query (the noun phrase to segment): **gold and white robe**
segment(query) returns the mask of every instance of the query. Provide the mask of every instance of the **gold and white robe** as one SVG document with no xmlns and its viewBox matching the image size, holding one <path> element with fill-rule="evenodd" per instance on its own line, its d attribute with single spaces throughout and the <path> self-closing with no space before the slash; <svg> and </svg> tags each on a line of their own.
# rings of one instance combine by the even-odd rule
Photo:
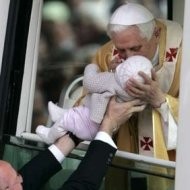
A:
<svg viewBox="0 0 190 190">
<path fill-rule="evenodd" d="M 160 29 L 159 52 L 159 61 L 155 68 L 159 81 L 160 86 L 163 91 L 166 95 L 166 103 L 163 107 L 165 108 L 156 109 L 152 109 L 150 106 L 141 113 L 135 115 L 121 127 L 116 137 L 116 142 L 119 150 L 137 153 L 161 159 L 170 160 L 175 160 L 175 149 L 177 128 L 178 108 L 179 82 L 181 58 L 182 30 L 181 26 L 177 23 L 169 21 L 160 20 L 156 20 L 157 25 Z M 110 41 L 100 48 L 97 53 L 92 62 L 97 63 L 102 72 L 108 70 L 108 66 L 113 57 L 115 53 L 115 48 L 112 42 Z M 114 189 L 114 185 L 117 190 L 123 189 L 127 189 L 125 180 L 124 182 L 125 176 L 124 178 L 120 171 L 120 175 L 116 175 L 112 173 L 111 176 L 116 178 L 108 185 L 108 189 Z M 117 178 L 122 179 L 124 180 L 117 180 Z M 173 134 L 173 138 L 171 134 Z"/>
</svg>

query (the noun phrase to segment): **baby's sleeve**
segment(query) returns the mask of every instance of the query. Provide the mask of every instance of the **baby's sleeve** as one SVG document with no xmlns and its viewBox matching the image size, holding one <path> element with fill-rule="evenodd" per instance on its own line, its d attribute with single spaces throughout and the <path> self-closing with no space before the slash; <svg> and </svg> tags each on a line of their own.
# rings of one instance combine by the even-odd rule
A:
<svg viewBox="0 0 190 190">
<path fill-rule="evenodd" d="M 100 72 L 100 71 L 97 64 L 95 64 L 91 63 L 85 67 L 83 83 L 84 88 L 88 90 L 88 92 L 93 93 L 102 93 L 108 90 L 108 86 L 113 79 L 114 78 L 114 74 L 107 71 L 104 72 Z"/>
</svg>

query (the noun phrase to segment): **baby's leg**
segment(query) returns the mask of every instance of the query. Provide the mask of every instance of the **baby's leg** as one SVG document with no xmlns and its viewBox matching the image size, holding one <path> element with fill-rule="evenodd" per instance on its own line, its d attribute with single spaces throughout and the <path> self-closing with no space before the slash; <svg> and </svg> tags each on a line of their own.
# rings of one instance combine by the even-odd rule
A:
<svg viewBox="0 0 190 190">
<path fill-rule="evenodd" d="M 55 140 L 59 138 L 67 132 L 65 131 L 69 131 L 71 132 L 79 138 L 83 140 L 92 140 L 95 136 L 98 130 L 99 125 L 91 121 L 89 115 L 89 109 L 84 106 L 78 106 L 80 107 L 75 107 L 65 111 L 65 112 L 60 119 L 56 121 L 54 125 L 50 128 L 45 127 L 41 125 L 37 127 L 36 132 L 46 143 L 50 144 L 55 142 Z"/>
<path fill-rule="evenodd" d="M 99 124 L 96 123 L 90 120 L 89 110 L 87 107 L 83 106 L 79 106 L 77 107 L 73 107 L 73 109 L 70 109 L 67 114 L 65 114 L 63 118 L 60 120 L 62 120 L 61 122 L 65 124 L 64 129 L 71 132 L 80 139 L 85 140 L 90 140 L 94 139 L 99 127 Z"/>
<path fill-rule="evenodd" d="M 57 139 L 66 134 L 67 130 L 66 132 L 63 127 L 58 124 L 60 123 L 56 122 L 52 127 L 46 127 L 42 125 L 40 125 L 36 128 L 36 132 L 41 138 L 45 143 L 49 144 L 53 144 Z"/>
<path fill-rule="evenodd" d="M 48 111 L 52 121 L 55 122 L 61 118 L 64 114 L 64 113 L 68 111 L 60 107 L 53 103 L 54 102 L 49 101 L 48 104 Z"/>
<path fill-rule="evenodd" d="M 56 140 L 65 134 L 66 132 L 62 126 L 61 127 L 59 122 L 58 122 L 64 115 L 64 114 L 68 111 L 59 107 L 55 104 L 50 101 L 49 103 L 48 101 L 48 108 L 49 114 L 51 118 L 52 121 L 56 123 L 50 128 L 51 127 L 46 127 L 42 125 L 40 125 L 36 128 L 36 132 L 42 139 L 42 140 L 48 144 L 51 144 L 55 142 L 55 140 Z"/>
</svg>

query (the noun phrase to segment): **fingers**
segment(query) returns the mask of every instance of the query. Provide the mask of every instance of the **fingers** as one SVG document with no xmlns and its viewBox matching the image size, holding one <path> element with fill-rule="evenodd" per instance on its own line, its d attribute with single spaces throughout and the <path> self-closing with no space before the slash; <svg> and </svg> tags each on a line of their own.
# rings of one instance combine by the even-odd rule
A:
<svg viewBox="0 0 190 190">
<path fill-rule="evenodd" d="M 126 106 L 128 103 L 128 110 L 129 114 L 134 114 L 132 113 L 140 112 L 144 110 L 146 106 L 146 103 L 145 102 L 140 100 L 141 99 L 135 99 L 129 102 L 126 102 Z"/>
<path fill-rule="evenodd" d="M 144 84 L 151 84 L 152 80 L 152 78 L 151 78 L 146 74 L 144 72 L 140 71 L 138 74 L 144 79 Z M 152 75 L 152 71 L 151 69 L 151 73 Z"/>
<path fill-rule="evenodd" d="M 115 118 L 117 119 L 120 119 L 121 118 L 122 122 L 124 120 L 126 120 L 131 117 L 131 115 L 135 112 L 139 112 L 143 110 L 146 106 L 145 102 L 139 99 L 135 99 L 131 101 L 125 102 L 116 102 L 115 96 L 114 98 L 113 96 L 110 102 L 114 107 L 115 105 L 115 110 L 113 111 L 116 111 L 114 116 L 112 115 L 113 119 L 115 117 L 113 116 L 118 117 L 117 115 L 119 115 L 119 118 Z M 122 118 L 123 116 L 124 118 L 123 120 Z"/>
<path fill-rule="evenodd" d="M 151 77 L 148 76 L 148 75 L 141 71 L 139 73 L 140 76 L 143 77 L 143 78 L 145 82 L 145 84 L 151 84 L 152 81 L 157 81 L 157 77 L 156 73 L 154 69 L 151 69 Z"/>
<path fill-rule="evenodd" d="M 158 85 L 157 77 L 155 72 L 152 68 L 151 72 L 152 74 L 152 78 L 151 78 L 146 74 L 145 73 L 140 71 L 139 74 L 144 80 L 144 83 L 142 83 L 132 78 L 130 79 L 129 80 L 126 85 L 126 90 L 129 95 L 135 98 L 138 98 L 142 100 L 147 100 L 145 101 L 150 102 L 150 98 L 152 98 L 152 95 L 155 90 L 156 92 L 156 89 Z"/>
<path fill-rule="evenodd" d="M 115 56 L 113 60 L 110 62 L 109 67 L 110 72 L 111 71 L 115 71 L 116 67 L 121 63 L 123 62 L 123 58 L 122 60 L 119 56 Z"/>
<path fill-rule="evenodd" d="M 145 104 L 145 102 L 139 99 L 135 99 L 129 102 L 132 106 L 140 106 Z"/>
<path fill-rule="evenodd" d="M 127 93 L 131 96 L 135 98 L 139 98 L 137 97 L 144 95 L 144 91 L 141 90 L 142 87 L 143 89 L 142 85 L 136 85 L 138 86 L 134 85 L 127 84 L 126 89 Z"/>
<path fill-rule="evenodd" d="M 133 109 L 133 113 L 139 112 L 143 111 L 146 107 L 146 105 L 138 105 L 140 106 L 135 106 Z"/>
<path fill-rule="evenodd" d="M 113 133 L 114 132 L 118 130 L 121 125 L 122 124 L 126 122 L 133 114 L 133 113 L 142 111 L 146 106 L 140 99 L 136 99 L 131 101 L 125 102 L 118 102 L 116 101 L 116 97 L 112 97 L 109 103 L 103 120 L 101 126 L 100 130 L 106 131 L 108 134 L 112 135 Z"/>
<path fill-rule="evenodd" d="M 126 86 L 125 91 L 131 96 L 135 98 L 140 98 L 145 96 L 147 94 L 145 94 L 149 87 L 149 85 L 143 84 L 139 82 L 138 83 L 135 79 L 131 79 L 127 82 Z"/>
</svg>

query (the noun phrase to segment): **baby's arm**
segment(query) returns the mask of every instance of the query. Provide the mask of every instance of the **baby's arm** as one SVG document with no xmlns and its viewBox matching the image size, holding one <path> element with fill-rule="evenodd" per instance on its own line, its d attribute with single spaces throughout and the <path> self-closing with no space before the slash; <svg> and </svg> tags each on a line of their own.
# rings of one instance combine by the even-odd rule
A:
<svg viewBox="0 0 190 190">
<path fill-rule="evenodd" d="M 83 84 L 84 88 L 88 90 L 88 92 L 93 93 L 102 93 L 106 91 L 108 91 L 108 86 L 110 86 L 114 78 L 114 74 L 107 71 L 103 72 L 100 71 L 97 64 L 92 64 L 94 63 L 87 65 L 85 69 L 84 74 Z"/>
</svg>

